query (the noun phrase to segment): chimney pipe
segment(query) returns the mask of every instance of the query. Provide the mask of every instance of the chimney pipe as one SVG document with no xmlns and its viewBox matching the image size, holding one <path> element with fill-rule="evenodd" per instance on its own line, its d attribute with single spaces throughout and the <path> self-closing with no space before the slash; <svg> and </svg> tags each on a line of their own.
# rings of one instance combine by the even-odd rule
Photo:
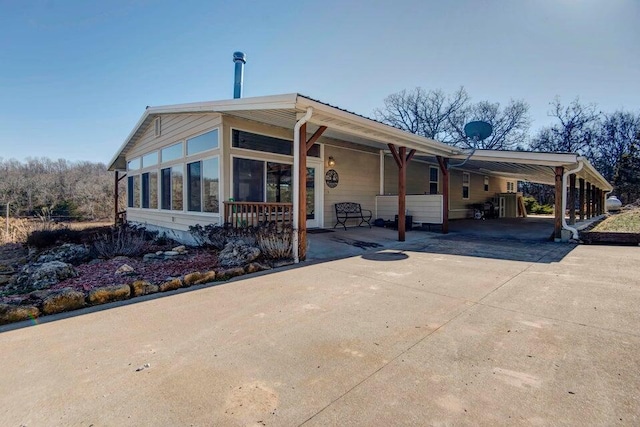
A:
<svg viewBox="0 0 640 427">
<path fill-rule="evenodd" d="M 233 61 L 235 64 L 234 94 L 234 99 L 240 98 L 242 97 L 243 81 L 243 77 L 244 65 L 246 62 L 246 55 L 242 52 L 233 52 Z"/>
</svg>

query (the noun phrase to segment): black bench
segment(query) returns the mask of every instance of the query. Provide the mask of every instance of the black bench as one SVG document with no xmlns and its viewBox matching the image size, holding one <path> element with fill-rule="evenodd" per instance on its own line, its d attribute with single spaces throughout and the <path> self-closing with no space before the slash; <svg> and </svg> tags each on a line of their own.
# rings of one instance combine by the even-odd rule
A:
<svg viewBox="0 0 640 427">
<path fill-rule="evenodd" d="M 360 219 L 359 227 L 365 222 L 371 229 L 370 221 L 372 217 L 372 212 L 369 210 L 362 210 L 360 203 L 350 202 L 335 203 L 335 209 L 337 221 L 333 228 L 340 224 L 346 229 L 346 221 L 351 218 Z M 368 211 L 368 214 L 363 213 Z"/>
</svg>

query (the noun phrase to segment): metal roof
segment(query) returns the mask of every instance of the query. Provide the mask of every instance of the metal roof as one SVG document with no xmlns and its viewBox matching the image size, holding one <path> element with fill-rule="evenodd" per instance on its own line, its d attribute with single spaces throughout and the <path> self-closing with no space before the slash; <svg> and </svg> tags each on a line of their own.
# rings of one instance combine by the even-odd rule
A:
<svg viewBox="0 0 640 427">
<path fill-rule="evenodd" d="M 433 156 L 442 156 L 452 159 L 450 164 L 455 165 L 469 156 L 467 151 L 428 138 L 413 134 L 378 121 L 297 93 L 153 107 L 148 107 L 109 164 L 109 170 L 126 170 L 126 155 L 146 130 L 155 117 L 163 114 L 216 113 L 238 117 L 289 129 L 293 128 L 300 114 L 305 113 L 310 106 L 314 111 L 308 123 L 308 129 L 311 133 L 321 126 L 328 126 L 322 137 L 333 138 L 364 146 L 385 150 L 390 143 L 416 150 L 416 158 L 435 160 Z M 573 153 L 547 153 L 516 151 L 476 150 L 462 168 L 474 172 L 506 177 L 513 176 L 519 179 L 548 184 L 554 184 L 554 167 L 561 166 L 568 168 L 575 167 L 579 159 L 585 161 L 585 167 L 578 175 L 606 190 L 611 191 L 610 184 L 584 159 Z"/>
</svg>

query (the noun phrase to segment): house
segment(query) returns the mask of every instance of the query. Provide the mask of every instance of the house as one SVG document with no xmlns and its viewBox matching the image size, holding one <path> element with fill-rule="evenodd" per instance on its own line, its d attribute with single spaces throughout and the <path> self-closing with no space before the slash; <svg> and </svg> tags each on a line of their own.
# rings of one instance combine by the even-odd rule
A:
<svg viewBox="0 0 640 427">
<path fill-rule="evenodd" d="M 261 215 L 269 215 L 293 222 L 296 257 L 304 260 L 307 228 L 332 228 L 336 222 L 334 204 L 341 202 L 356 202 L 373 212 L 373 217 L 394 220 L 397 214 L 399 240 L 404 240 L 407 214 L 416 223 L 442 224 L 442 232 L 447 232 L 449 219 L 472 217 L 475 207 L 492 201 L 500 217 L 518 215 L 517 182 L 523 180 L 555 185 L 557 199 L 564 202 L 556 207 L 555 236 L 560 237 L 562 228 L 573 230 L 564 215 L 567 198 L 572 207 L 579 189 L 581 218 L 603 213 L 605 194 L 613 188 L 585 159 L 573 153 L 543 153 L 485 150 L 467 151 L 412 134 L 297 93 L 155 107 L 148 107 L 110 163 L 108 169 L 116 172 L 116 182 L 127 175 L 127 220 L 169 233 L 180 240 L 189 241 L 188 226 L 230 222 L 241 218 L 244 225 Z"/>
</svg>

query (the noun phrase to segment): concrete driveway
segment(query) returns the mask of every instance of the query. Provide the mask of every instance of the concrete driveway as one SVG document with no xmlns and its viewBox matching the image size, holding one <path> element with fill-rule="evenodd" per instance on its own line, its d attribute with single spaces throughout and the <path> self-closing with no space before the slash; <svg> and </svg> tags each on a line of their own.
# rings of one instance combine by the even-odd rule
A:
<svg viewBox="0 0 640 427">
<path fill-rule="evenodd" d="M 459 241 L 438 240 L 442 253 L 433 249 L 434 238 L 338 260 L 317 263 L 60 319 L 35 326 L 4 328 L 0 336 L 3 372 L 0 378 L 0 424 L 4 426 L 277 425 L 640 425 L 640 281 L 636 272 L 640 261 L 639 248 L 541 244 L 534 259 L 509 256 L 520 249 L 516 241 L 499 253 L 499 244 L 484 242 L 491 257 L 482 257 L 482 241 L 475 241 L 471 256 L 458 253 Z"/>
</svg>

